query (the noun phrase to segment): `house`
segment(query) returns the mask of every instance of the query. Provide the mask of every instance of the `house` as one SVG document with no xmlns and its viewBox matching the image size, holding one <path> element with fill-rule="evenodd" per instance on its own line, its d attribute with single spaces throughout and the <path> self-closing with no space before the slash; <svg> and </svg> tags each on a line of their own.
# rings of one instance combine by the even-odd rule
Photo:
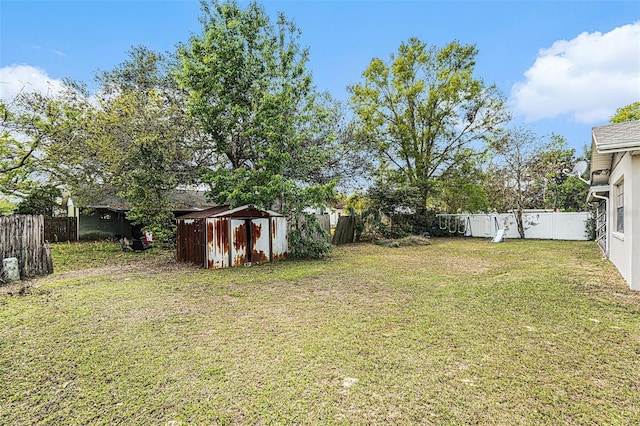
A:
<svg viewBox="0 0 640 426">
<path fill-rule="evenodd" d="M 192 263 L 210 269 L 215 269 L 276 261 L 286 257 L 288 248 L 287 221 L 281 214 L 268 210 L 260 210 L 248 205 L 232 208 L 228 204 L 197 212 L 193 212 L 177 218 L 177 261 Z"/>
<path fill-rule="evenodd" d="M 87 240 L 98 239 L 119 238 L 123 236 L 130 239 L 137 238 L 141 231 L 139 227 L 132 225 L 125 215 L 133 207 L 126 200 L 115 195 L 90 205 L 79 214 L 78 225 L 78 238 Z M 168 193 L 168 198 L 174 206 L 173 212 L 176 217 L 192 212 L 202 211 L 216 205 L 205 200 L 204 192 L 187 190 L 176 190 Z"/>
<path fill-rule="evenodd" d="M 596 226 L 596 240 L 606 255 L 617 268 L 632 290 L 640 290 L 640 120 L 597 127 L 592 130 L 591 168 L 589 201 L 598 203 Z"/>
</svg>

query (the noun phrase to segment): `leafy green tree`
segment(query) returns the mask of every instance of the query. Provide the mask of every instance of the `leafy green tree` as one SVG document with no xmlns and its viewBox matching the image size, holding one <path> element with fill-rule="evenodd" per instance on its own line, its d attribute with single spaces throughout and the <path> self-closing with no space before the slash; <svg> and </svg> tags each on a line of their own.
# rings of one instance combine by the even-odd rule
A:
<svg viewBox="0 0 640 426">
<path fill-rule="evenodd" d="M 624 122 L 640 120 L 640 102 L 635 102 L 630 104 L 623 107 L 617 109 L 615 114 L 610 118 L 610 123 L 615 124 Z"/>
<path fill-rule="evenodd" d="M 487 140 L 509 120 L 504 99 L 495 86 L 488 86 L 473 76 L 477 49 L 473 46 L 452 42 L 442 48 L 432 47 L 414 37 L 400 45 L 396 54 L 387 62 L 377 58 L 373 59 L 363 74 L 363 81 L 350 87 L 351 104 L 356 117 L 356 126 L 365 147 L 376 153 L 379 179 L 415 189 L 420 195 L 420 209 L 424 210 L 430 197 L 434 195 L 439 179 L 443 178 L 463 157 L 464 150 Z"/>
<path fill-rule="evenodd" d="M 19 184 L 31 171 L 31 167 L 33 158 L 33 154 L 38 145 L 38 140 L 21 140 L 15 136 L 16 129 L 19 129 L 21 120 L 12 109 L 10 104 L 0 101 L 0 189 L 0 193 L 5 194 L 13 194 L 17 189 Z"/>
<path fill-rule="evenodd" d="M 531 161 L 531 171 L 533 179 L 532 187 L 529 193 L 529 204 L 536 208 L 541 208 L 565 211 L 581 211 L 587 209 L 586 200 L 589 187 L 579 180 L 568 176 L 562 171 L 571 169 L 577 160 L 575 150 L 569 148 L 565 139 L 558 135 L 552 135 L 549 142 L 542 146 Z"/>
<path fill-rule="evenodd" d="M 56 209 L 60 207 L 56 199 L 62 196 L 62 192 L 58 187 L 51 185 L 35 186 L 32 191 L 21 201 L 18 204 L 15 211 L 16 214 L 39 215 L 43 215 L 47 217 L 53 217 Z"/>
<path fill-rule="evenodd" d="M 201 121 L 216 153 L 224 156 L 226 165 L 208 170 L 203 179 L 211 185 L 211 198 L 218 202 L 230 202 L 234 205 L 250 204 L 263 208 L 276 208 L 289 217 L 294 226 L 290 238 L 290 252 L 294 255 L 316 257 L 330 249 L 326 243 L 317 241 L 318 229 L 313 224 L 313 217 L 304 216 L 303 209 L 321 204 L 332 197 L 334 182 L 327 180 L 326 170 L 333 156 L 337 141 L 336 123 L 340 120 L 339 110 L 328 96 L 318 94 L 313 85 L 311 75 L 307 69 L 308 50 L 300 47 L 298 40 L 300 31 L 281 13 L 273 26 L 264 9 L 253 1 L 243 9 L 235 2 L 202 2 L 202 33 L 192 36 L 188 44 L 180 46 L 178 53 L 181 65 L 176 78 L 189 93 L 189 105 L 192 116 Z"/>
<path fill-rule="evenodd" d="M 484 157 L 468 147 L 459 151 L 453 163 L 439 178 L 434 185 L 433 204 L 438 210 L 451 213 L 465 213 L 485 212 L 489 210 L 489 201 L 485 188 L 486 174 L 483 169 Z"/>
<path fill-rule="evenodd" d="M 14 203 L 13 203 L 9 200 L 5 198 L 0 197 L 0 216 L 6 216 L 11 215 L 14 211 L 16 207 Z"/>
<path fill-rule="evenodd" d="M 133 206 L 127 217 L 162 239 L 172 234 L 172 205 L 168 197 L 170 191 L 174 191 L 177 185 L 197 182 L 199 168 L 211 164 L 215 157 L 202 141 L 199 124 L 187 114 L 185 94 L 170 75 L 171 65 L 166 57 L 140 46 L 132 48 L 126 60 L 112 70 L 98 75 L 97 82 L 99 87 L 91 103 L 89 97 L 80 85 L 73 86 L 73 103 L 68 98 L 62 101 L 68 110 L 74 104 L 74 139 L 56 139 L 48 153 L 48 164 L 53 175 L 70 186 L 83 204 L 99 200 L 107 195 L 120 194 Z"/>
<path fill-rule="evenodd" d="M 9 102 L 0 101 L 0 193 L 8 195 L 12 194 L 20 196 L 28 194 L 32 183 L 31 178 L 33 173 L 40 168 L 43 156 L 46 151 L 51 140 L 51 136 L 69 136 L 70 128 L 64 125 L 66 121 L 65 112 L 55 103 L 51 94 L 22 92 Z"/>
</svg>

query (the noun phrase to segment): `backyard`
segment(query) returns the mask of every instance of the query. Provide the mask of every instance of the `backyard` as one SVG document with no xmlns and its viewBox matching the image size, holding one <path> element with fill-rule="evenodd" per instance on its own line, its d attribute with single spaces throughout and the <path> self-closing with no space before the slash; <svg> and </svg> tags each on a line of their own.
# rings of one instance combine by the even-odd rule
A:
<svg viewBox="0 0 640 426">
<path fill-rule="evenodd" d="M 172 253 L 156 250 L 144 253 L 122 253 L 117 245 L 104 243 L 58 244 L 52 246 L 55 274 L 20 285 L 0 287 L 0 424 L 378 424 L 589 424 L 632 425 L 640 422 L 640 293 L 631 292 L 612 264 L 603 259 L 594 242 L 527 241 L 511 240 L 497 245 L 481 239 L 436 239 L 428 246 L 391 248 L 365 244 L 340 246 L 323 261 L 287 261 L 245 268 L 207 271 L 173 261 Z"/>
</svg>

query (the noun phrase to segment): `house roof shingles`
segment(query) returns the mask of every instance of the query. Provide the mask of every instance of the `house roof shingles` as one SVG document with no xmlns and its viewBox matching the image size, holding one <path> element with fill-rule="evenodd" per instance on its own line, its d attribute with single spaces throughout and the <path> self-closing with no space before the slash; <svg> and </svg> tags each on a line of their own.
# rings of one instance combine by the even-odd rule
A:
<svg viewBox="0 0 640 426">
<path fill-rule="evenodd" d="M 168 193 L 168 199 L 174 206 L 173 210 L 177 212 L 201 211 L 212 207 L 216 205 L 207 201 L 203 192 L 199 191 L 183 190 L 176 190 Z M 128 211 L 132 208 L 131 204 L 121 197 L 114 195 L 87 207 L 108 209 L 114 211 Z"/>
<path fill-rule="evenodd" d="M 592 128 L 591 167 L 591 185 L 603 185 L 608 184 L 613 154 L 617 152 L 640 150 L 640 121 L 633 121 L 629 122 L 596 127 Z"/>
</svg>

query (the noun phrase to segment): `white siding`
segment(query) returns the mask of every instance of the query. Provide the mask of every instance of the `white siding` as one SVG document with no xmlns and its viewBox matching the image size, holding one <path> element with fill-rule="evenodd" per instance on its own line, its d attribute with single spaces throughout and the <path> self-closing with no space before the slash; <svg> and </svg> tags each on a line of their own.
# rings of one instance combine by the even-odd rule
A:
<svg viewBox="0 0 640 426">
<path fill-rule="evenodd" d="M 627 151 L 617 163 L 610 176 L 609 228 L 610 238 L 610 252 L 609 257 L 611 261 L 618 269 L 633 290 L 640 290 L 640 155 L 632 156 Z M 615 198 L 616 190 L 615 185 L 624 179 L 624 232 L 616 232 L 616 215 L 617 215 Z"/>
</svg>

